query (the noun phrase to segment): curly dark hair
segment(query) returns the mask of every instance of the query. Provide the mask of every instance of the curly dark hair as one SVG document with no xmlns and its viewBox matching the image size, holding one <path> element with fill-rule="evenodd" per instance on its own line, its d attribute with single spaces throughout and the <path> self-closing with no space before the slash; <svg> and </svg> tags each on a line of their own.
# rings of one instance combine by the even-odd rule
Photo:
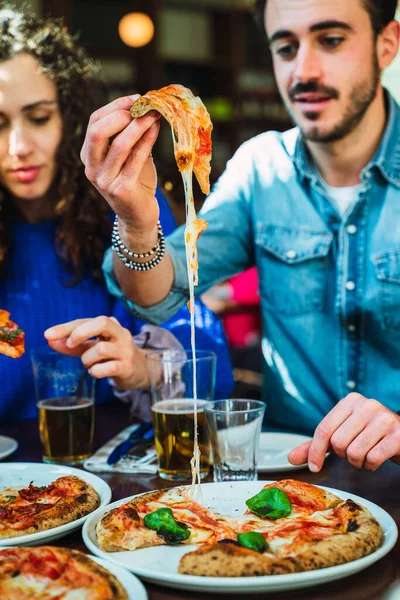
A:
<svg viewBox="0 0 400 600">
<path fill-rule="evenodd" d="M 80 157 L 80 153 L 90 115 L 104 102 L 105 94 L 99 75 L 99 68 L 76 42 L 59 19 L 41 19 L 3 3 L 0 7 L 0 61 L 8 60 L 20 53 L 28 53 L 37 59 L 43 71 L 56 84 L 60 111 L 63 121 L 63 135 L 57 156 L 58 170 L 54 184 L 57 190 L 54 210 L 57 220 L 56 249 L 63 263 L 72 276 L 71 285 L 77 282 L 89 271 L 97 280 L 102 280 L 101 264 L 105 248 L 111 233 L 110 209 L 103 198 L 86 178 Z M 0 270 L 3 274 L 13 244 L 10 222 L 14 209 L 7 190 L 0 185 L 0 243 Z"/>
<path fill-rule="evenodd" d="M 376 35 L 379 35 L 388 23 L 394 20 L 397 6 L 397 0 L 361 0 L 364 7 L 370 16 L 372 26 Z M 264 16 L 267 0 L 255 0 L 255 13 L 256 19 L 260 26 L 264 29 Z"/>
</svg>

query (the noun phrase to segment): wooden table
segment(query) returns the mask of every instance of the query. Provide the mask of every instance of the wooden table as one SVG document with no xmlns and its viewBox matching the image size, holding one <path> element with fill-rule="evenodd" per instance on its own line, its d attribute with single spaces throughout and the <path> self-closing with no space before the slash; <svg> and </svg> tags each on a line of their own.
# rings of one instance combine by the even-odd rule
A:
<svg viewBox="0 0 400 600">
<path fill-rule="evenodd" d="M 335 457 L 330 457 L 320 474 L 313 474 L 306 470 L 295 472 L 295 477 L 308 482 L 345 490 L 368 499 L 386 509 L 400 526 L 400 467 L 388 462 L 375 473 L 360 471 L 352 468 L 345 462 Z M 396 598 L 400 598 L 400 544 L 399 541 L 393 551 L 380 561 L 361 573 L 336 582 L 300 591 L 286 592 L 282 594 L 256 594 L 248 596 L 255 599 L 281 600 L 291 598 L 299 600 L 386 600 L 388 594 L 397 580 L 399 587 Z M 14 461 L 41 462 L 41 449 L 38 433 L 37 422 L 33 420 L 0 426 L 0 434 L 8 435 L 18 440 L 19 446 L 17 451 L 10 459 Z M 128 408 L 120 403 L 116 402 L 111 405 L 97 406 L 96 415 L 95 448 L 100 446 L 129 424 Z M 138 476 L 104 473 L 103 477 L 109 484 L 113 492 L 112 502 L 131 495 L 169 485 L 157 476 L 146 475 Z M 224 596 L 210 593 L 204 594 L 176 590 L 145 583 L 150 600 L 170 600 L 182 598 L 216 600 Z M 80 532 L 74 532 L 60 541 L 59 545 L 85 550 Z M 278 473 L 268 478 L 277 480 L 288 476 L 285 473 Z M 230 594 L 230 598 L 243 598 L 243 597 Z"/>
</svg>

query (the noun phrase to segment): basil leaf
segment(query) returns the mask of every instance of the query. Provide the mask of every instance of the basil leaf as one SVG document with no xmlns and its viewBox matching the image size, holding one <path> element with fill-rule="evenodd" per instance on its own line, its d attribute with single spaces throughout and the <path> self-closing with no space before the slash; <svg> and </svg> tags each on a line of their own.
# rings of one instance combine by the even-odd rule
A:
<svg viewBox="0 0 400 600">
<path fill-rule="evenodd" d="M 177 522 L 177 526 L 172 532 L 169 528 L 161 527 L 157 532 L 158 536 L 165 540 L 166 544 L 173 545 L 182 542 L 190 537 L 190 531 L 188 527 L 183 523 Z"/>
<path fill-rule="evenodd" d="M 263 518 L 268 518 L 274 520 L 291 515 L 291 504 L 289 499 L 285 492 L 275 487 L 271 487 L 260 492 L 255 496 L 246 501 L 246 504 L 251 511 Z"/>
<path fill-rule="evenodd" d="M 266 550 L 268 546 L 264 537 L 262 534 L 255 532 L 249 532 L 245 533 L 237 534 L 237 539 L 241 547 L 247 548 L 261 554 Z"/>
<path fill-rule="evenodd" d="M 175 544 L 190 538 L 190 530 L 186 524 L 176 521 L 170 508 L 161 508 L 144 516 L 144 525 L 150 529 L 157 531 L 157 534 L 165 540 L 169 544 Z"/>
<path fill-rule="evenodd" d="M 158 531 L 162 526 L 172 525 L 176 524 L 171 508 L 161 508 L 144 516 L 144 523 L 147 528 Z"/>
</svg>

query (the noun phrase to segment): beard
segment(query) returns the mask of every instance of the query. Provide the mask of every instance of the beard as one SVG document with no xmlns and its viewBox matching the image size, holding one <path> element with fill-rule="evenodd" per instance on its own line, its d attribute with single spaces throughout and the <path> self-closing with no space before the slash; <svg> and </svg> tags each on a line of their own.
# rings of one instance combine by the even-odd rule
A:
<svg viewBox="0 0 400 600">
<path fill-rule="evenodd" d="M 376 96 L 380 78 L 380 71 L 376 55 L 374 53 L 373 57 L 371 73 L 369 79 L 354 85 L 350 92 L 350 98 L 349 103 L 340 121 L 329 131 L 321 131 L 321 128 L 317 126 L 306 131 L 301 126 L 296 120 L 291 109 L 287 104 L 287 108 L 294 122 L 300 129 L 304 139 L 311 142 L 330 143 L 343 139 L 353 132 L 361 122 L 369 107 Z M 339 99 L 340 95 L 338 91 L 331 88 L 325 88 L 311 82 L 308 84 L 299 84 L 288 94 L 292 100 L 296 94 L 304 92 L 324 92 L 329 91 L 330 97 Z M 320 112 L 308 112 L 306 118 L 310 121 L 316 121 L 320 116 Z"/>
</svg>

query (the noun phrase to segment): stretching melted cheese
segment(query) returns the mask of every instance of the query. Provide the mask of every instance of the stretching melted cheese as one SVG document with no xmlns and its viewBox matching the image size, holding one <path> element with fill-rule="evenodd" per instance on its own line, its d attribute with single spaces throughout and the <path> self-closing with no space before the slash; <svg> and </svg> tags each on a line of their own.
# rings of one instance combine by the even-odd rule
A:
<svg viewBox="0 0 400 600">
<path fill-rule="evenodd" d="M 207 227 L 207 223 L 201 218 L 197 218 L 195 209 L 192 182 L 194 172 L 203 193 L 208 194 L 210 190 L 209 177 L 212 145 L 211 140 L 212 125 L 208 111 L 200 99 L 194 96 L 190 90 L 180 85 L 170 85 L 159 90 L 151 91 L 140 98 L 133 104 L 130 111 L 133 117 L 137 118 L 154 109 L 161 113 L 170 124 L 172 131 L 175 158 L 183 179 L 186 205 L 186 219 L 185 240 L 189 287 L 189 307 L 191 318 L 191 342 L 194 365 L 193 373 L 194 381 L 193 389 L 194 393 L 194 453 L 191 461 L 192 473 L 192 484 L 189 496 L 194 497 L 196 480 L 200 486 L 200 451 L 198 443 L 197 418 L 197 392 L 195 334 L 194 319 L 194 288 L 198 283 L 198 262 L 197 241 L 200 235 Z"/>
</svg>

